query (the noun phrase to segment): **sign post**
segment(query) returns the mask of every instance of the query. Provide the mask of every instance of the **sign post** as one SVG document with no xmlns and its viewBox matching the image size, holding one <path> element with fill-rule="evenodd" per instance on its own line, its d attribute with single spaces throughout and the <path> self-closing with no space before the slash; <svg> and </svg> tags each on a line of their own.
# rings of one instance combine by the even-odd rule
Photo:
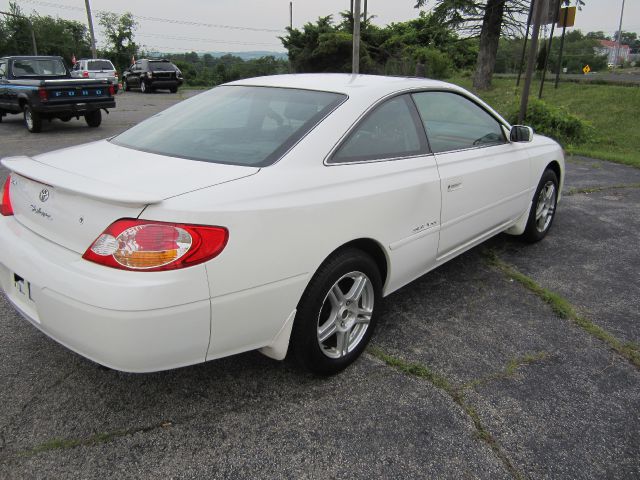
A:
<svg viewBox="0 0 640 480">
<path fill-rule="evenodd" d="M 562 67 L 562 59 L 566 28 L 574 26 L 576 13 L 576 7 L 575 6 L 571 7 L 567 7 L 560 10 L 560 19 L 557 26 L 563 28 L 562 32 L 559 56 L 558 65 L 555 81 L 555 89 L 557 89 L 559 82 L 559 78 Z"/>
</svg>

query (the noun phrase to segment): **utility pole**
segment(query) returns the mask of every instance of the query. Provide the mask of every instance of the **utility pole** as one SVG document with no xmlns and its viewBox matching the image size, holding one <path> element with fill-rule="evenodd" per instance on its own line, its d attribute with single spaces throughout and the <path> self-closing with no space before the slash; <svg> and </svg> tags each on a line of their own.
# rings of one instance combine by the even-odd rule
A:
<svg viewBox="0 0 640 480">
<path fill-rule="evenodd" d="M 528 58 L 520 107 L 518 118 L 518 123 L 521 124 L 524 122 L 524 118 L 526 114 L 528 104 L 528 100 L 532 79 L 535 64 L 538 40 L 541 19 L 544 3 L 543 1 L 536 1 L 534 7 L 533 24 L 531 44 Z"/>
<path fill-rule="evenodd" d="M 623 0 L 622 3 L 622 7 L 621 11 L 620 18 L 618 33 L 618 39 L 615 52 L 615 56 L 613 64 L 613 69 L 617 68 L 617 66 L 619 55 L 621 44 L 622 25 L 624 9 L 625 0 Z"/>
<path fill-rule="evenodd" d="M 528 40 L 529 32 L 531 25 L 533 12 L 535 4 L 535 0 L 531 0 L 531 2 L 528 14 L 527 25 L 526 30 L 521 57 L 518 68 L 518 75 L 517 79 L 516 86 L 519 86 L 523 67 L 525 58 L 527 42 Z"/>
<path fill-rule="evenodd" d="M 557 89 L 559 84 L 559 80 L 560 74 L 562 70 L 562 63 L 564 44 L 568 18 L 569 14 L 568 12 L 568 8 L 564 8 L 563 17 L 563 26 L 561 38 L 560 48 L 558 62 L 558 67 L 556 73 L 554 88 Z"/>
<path fill-rule="evenodd" d="M 289 3 L 290 22 L 290 29 L 294 28 L 293 27 L 293 8 L 291 0 Z"/>
<path fill-rule="evenodd" d="M 352 74 L 359 74 L 359 63 L 360 41 L 360 22 L 361 4 L 361 0 L 354 0 L 354 12 L 353 17 L 354 21 L 353 32 L 353 46 L 352 69 Z"/>
<path fill-rule="evenodd" d="M 37 56 L 38 54 L 37 49 L 37 45 L 33 25 L 29 18 L 25 16 L 13 14 L 8 12 L 0 11 L 0 14 L 17 18 L 20 18 L 25 20 L 29 23 L 31 32 L 33 51 L 34 55 Z"/>
<path fill-rule="evenodd" d="M 92 58 L 97 58 L 96 46 L 95 37 L 92 18 L 91 10 L 89 0 L 85 0 L 86 9 L 90 34 L 91 38 L 91 44 Z"/>
<path fill-rule="evenodd" d="M 552 6 L 555 10 L 548 46 L 546 51 L 544 64 L 542 73 L 542 77 L 539 90 L 538 98 L 542 99 L 543 90 L 545 81 L 546 73 L 548 65 L 548 60 L 551 53 L 551 49 L 553 38 L 555 26 L 558 21 L 559 13 L 561 5 L 561 1 L 552 0 Z M 545 28 L 546 31 L 546 25 Z"/>
<path fill-rule="evenodd" d="M 363 22 L 365 25 L 366 27 L 367 19 L 368 6 L 367 3 L 368 3 L 367 0 L 364 0 L 364 7 Z"/>
</svg>

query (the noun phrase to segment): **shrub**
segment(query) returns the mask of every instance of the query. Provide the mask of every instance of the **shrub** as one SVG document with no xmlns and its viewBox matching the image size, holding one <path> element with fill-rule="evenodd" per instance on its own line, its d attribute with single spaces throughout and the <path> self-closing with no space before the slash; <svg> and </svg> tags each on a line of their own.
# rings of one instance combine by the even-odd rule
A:
<svg viewBox="0 0 640 480">
<path fill-rule="evenodd" d="M 444 53 L 438 49 L 427 47 L 420 47 L 413 50 L 412 55 L 413 59 L 417 62 L 425 65 L 426 76 L 430 78 L 440 79 L 447 78 L 451 75 L 453 64 L 450 58 Z"/>
<path fill-rule="evenodd" d="M 570 113 L 566 109 L 550 105 L 540 100 L 530 99 L 525 118 L 525 124 L 529 125 L 538 133 L 551 137 L 563 145 L 578 145 L 587 141 L 594 135 L 594 128 L 587 122 Z M 518 113 L 516 109 L 509 117 L 510 123 L 517 123 Z"/>
</svg>

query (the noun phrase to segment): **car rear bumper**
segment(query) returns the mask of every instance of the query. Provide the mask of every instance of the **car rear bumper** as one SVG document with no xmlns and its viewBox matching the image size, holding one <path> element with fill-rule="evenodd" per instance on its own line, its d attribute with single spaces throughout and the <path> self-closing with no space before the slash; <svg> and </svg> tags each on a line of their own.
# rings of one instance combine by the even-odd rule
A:
<svg viewBox="0 0 640 480">
<path fill-rule="evenodd" d="M 159 80 L 153 80 L 150 85 L 154 88 L 168 88 L 177 87 L 181 86 L 183 82 L 180 80 L 166 79 L 168 80 L 161 80 L 157 79 Z"/>
<path fill-rule="evenodd" d="M 173 272 L 142 273 L 122 271 L 96 265 L 81 259 L 80 255 L 46 240 L 23 227 L 12 217 L 0 217 L 0 236 L 3 240 L 3 247 L 0 251 L 0 284 L 6 296 L 20 314 L 48 336 L 72 350 L 107 367 L 128 372 L 146 372 L 164 370 L 205 361 L 210 335 L 211 309 L 204 265 Z"/>
<path fill-rule="evenodd" d="M 95 101 L 88 100 L 87 102 L 68 104 L 50 104 L 42 103 L 33 105 L 33 110 L 42 114 L 60 114 L 81 115 L 85 113 L 97 110 L 111 108 L 115 108 L 116 104 L 115 99 Z"/>
</svg>

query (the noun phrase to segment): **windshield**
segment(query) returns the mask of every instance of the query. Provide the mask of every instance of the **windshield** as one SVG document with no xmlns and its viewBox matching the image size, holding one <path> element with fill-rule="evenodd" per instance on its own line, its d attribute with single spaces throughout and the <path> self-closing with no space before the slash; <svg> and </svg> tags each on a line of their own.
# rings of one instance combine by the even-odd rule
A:
<svg viewBox="0 0 640 480">
<path fill-rule="evenodd" d="M 50 59 L 21 59 L 13 61 L 13 75 L 17 77 L 40 76 L 65 76 L 67 73 L 65 66 L 61 59 L 55 58 Z"/>
<path fill-rule="evenodd" d="M 93 60 L 88 62 L 88 70 L 92 71 L 97 70 L 115 70 L 115 69 L 110 61 L 106 60 Z"/>
<path fill-rule="evenodd" d="M 154 71 L 174 71 L 177 69 L 176 68 L 172 63 L 168 62 L 154 61 L 150 61 L 149 64 L 149 70 Z"/>
<path fill-rule="evenodd" d="M 285 88 L 234 86 L 221 86 L 182 102 L 137 125 L 112 139 L 113 143 L 126 147 L 165 155 L 216 163 L 250 166 L 266 166 L 272 164 L 346 98 L 343 94 Z"/>
</svg>

